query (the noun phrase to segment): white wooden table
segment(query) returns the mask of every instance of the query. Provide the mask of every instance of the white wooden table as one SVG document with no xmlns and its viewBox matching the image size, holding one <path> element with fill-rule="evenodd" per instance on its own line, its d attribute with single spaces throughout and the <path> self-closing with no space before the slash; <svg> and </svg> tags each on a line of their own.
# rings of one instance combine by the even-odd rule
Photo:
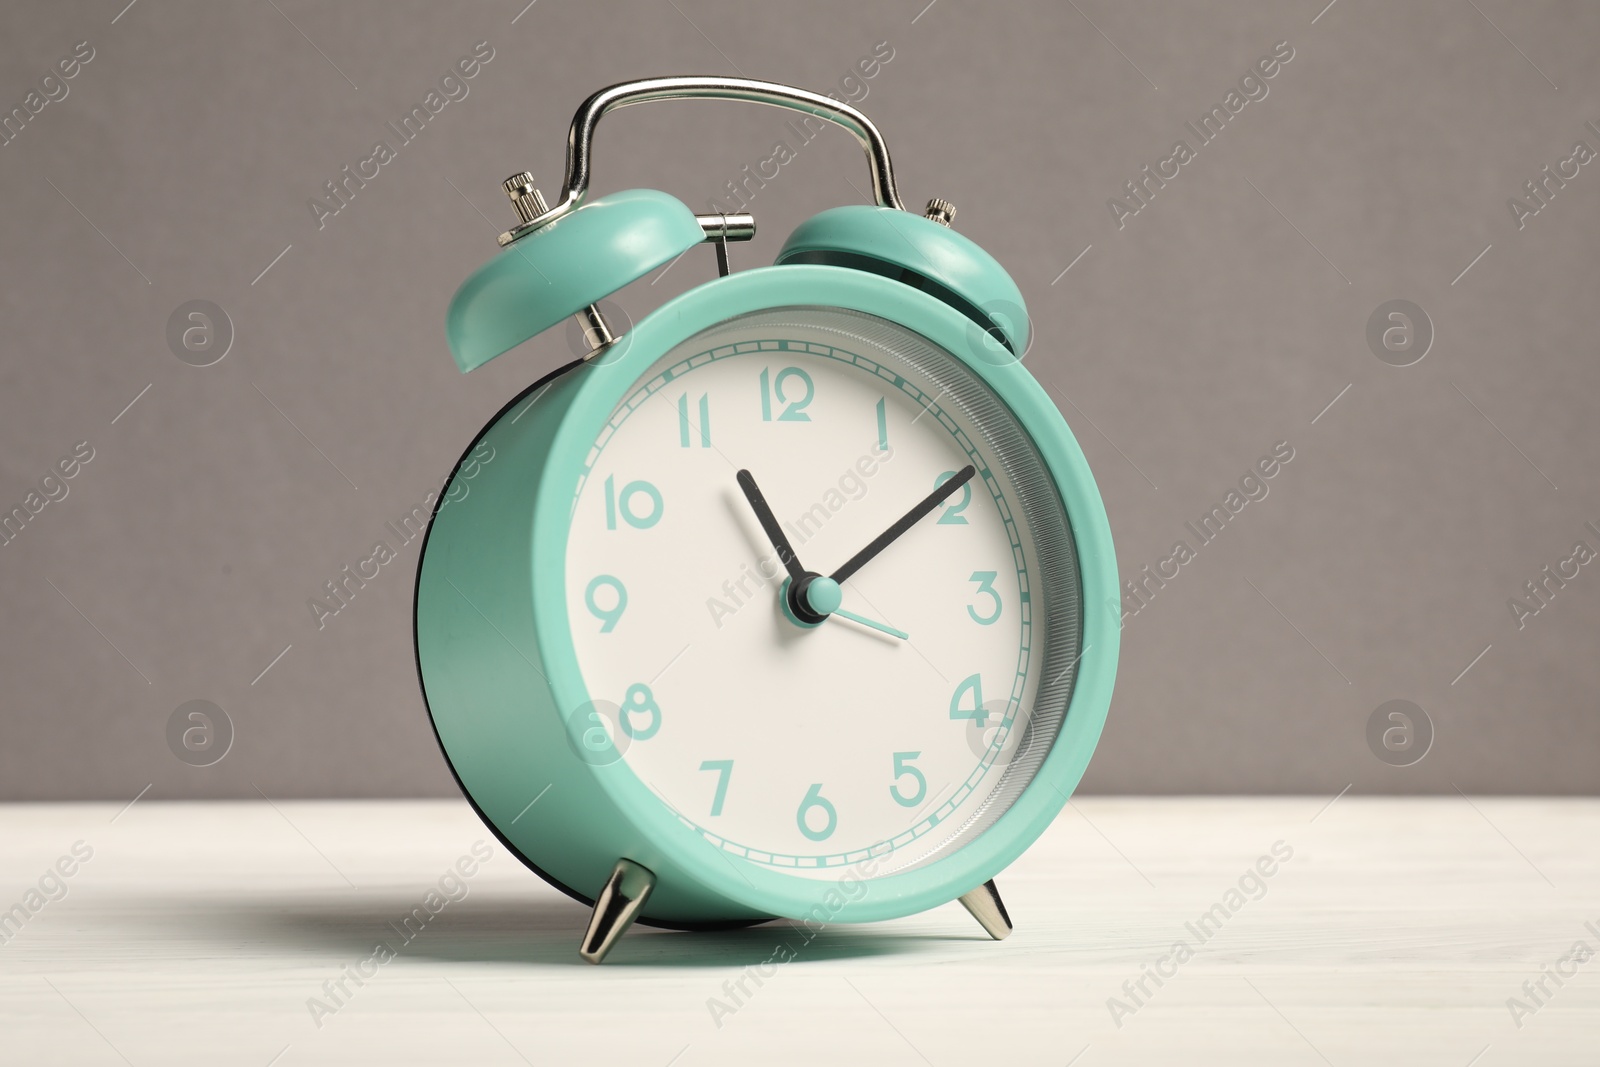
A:
<svg viewBox="0 0 1600 1067">
<path fill-rule="evenodd" d="M 506 855 L 462 802 L 269 803 L 0 806 L 0 908 L 24 905 L 0 926 L 0 1063 L 296 1066 L 310 1063 L 635 1064 L 1112 1064 L 1551 1065 L 1600 1063 L 1600 961 L 1560 963 L 1578 940 L 1600 953 L 1600 800 L 1343 798 L 1084 799 L 1075 801 L 1040 842 L 999 881 L 1018 929 L 1007 942 L 991 943 L 958 905 L 875 927 L 832 927 L 808 943 L 787 923 L 710 936 L 634 929 L 602 968 L 581 963 L 575 949 L 587 914 Z M 408 943 L 395 928 L 478 840 L 493 845 L 491 857 Z M 45 873 L 80 840 L 93 855 L 59 883 Z M 1280 840 L 1293 854 L 1259 882 L 1243 875 Z M 787 941 L 797 956 L 757 984 L 746 976 Z M 1188 926 L 1210 912 L 1204 944 Z M 1182 939 L 1192 950 L 1180 965 L 1170 951 Z M 1522 985 L 1543 979 L 1539 1004 Z M 1557 985 L 1543 968 L 1571 971 Z M 1528 1005 L 1514 1019 L 1508 997 Z"/>
</svg>

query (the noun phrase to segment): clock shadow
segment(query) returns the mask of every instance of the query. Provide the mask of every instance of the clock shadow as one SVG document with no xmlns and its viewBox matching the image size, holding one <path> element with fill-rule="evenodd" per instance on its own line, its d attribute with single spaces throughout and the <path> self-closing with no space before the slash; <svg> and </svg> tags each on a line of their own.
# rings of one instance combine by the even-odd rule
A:
<svg viewBox="0 0 1600 1067">
<path fill-rule="evenodd" d="M 147 938 L 166 944 L 204 942 L 218 952 L 237 952 L 241 946 L 292 957 L 316 957 L 333 968 L 372 959 L 381 944 L 394 956 L 379 969 L 409 960 L 496 965 L 592 967 L 578 956 L 578 945 L 589 920 L 589 910 L 565 899 L 466 898 L 449 904 L 424 925 L 404 922 L 417 900 L 381 891 L 364 891 L 322 899 L 286 900 L 260 896 L 211 897 L 175 907 L 170 899 L 153 899 L 121 917 L 114 936 L 123 941 Z M 891 931 L 882 924 L 828 926 L 818 930 L 784 919 L 759 925 L 719 931 L 672 931 L 635 925 L 608 956 L 603 968 L 654 967 L 734 968 L 780 962 L 816 962 L 913 954 L 970 938 L 959 925 L 948 935 Z M 138 929 L 129 929 L 129 915 L 139 915 Z"/>
</svg>

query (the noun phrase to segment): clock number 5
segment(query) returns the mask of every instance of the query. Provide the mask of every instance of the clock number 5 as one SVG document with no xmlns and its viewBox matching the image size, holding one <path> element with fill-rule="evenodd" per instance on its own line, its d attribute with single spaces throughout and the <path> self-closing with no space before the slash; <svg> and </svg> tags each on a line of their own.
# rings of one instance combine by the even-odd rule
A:
<svg viewBox="0 0 1600 1067">
<path fill-rule="evenodd" d="M 913 807 L 922 801 L 927 791 L 926 778 L 920 770 L 910 765 L 911 761 L 921 756 L 919 751 L 899 752 L 893 754 L 893 767 L 896 781 L 889 790 L 894 800 L 903 807 Z M 908 797 L 900 792 L 899 781 L 909 774 L 915 782 L 915 793 Z"/>
<path fill-rule="evenodd" d="M 608 476 L 604 484 L 605 492 L 606 529 L 617 530 L 618 512 L 627 524 L 637 529 L 646 529 L 654 526 L 661 519 L 664 509 L 664 503 L 660 491 L 648 481 L 638 480 L 625 484 L 619 494 L 615 488 L 615 476 Z M 648 511 L 640 515 L 635 503 L 642 493 L 648 500 Z"/>
<path fill-rule="evenodd" d="M 766 422 L 774 421 L 773 410 L 774 403 L 787 406 L 776 415 L 776 421 L 810 421 L 810 416 L 803 411 L 813 400 L 815 390 L 813 380 L 805 370 L 797 367 L 786 367 L 773 376 L 769 368 L 761 370 L 760 381 L 762 420 Z M 796 399 L 791 400 L 786 393 L 785 381 L 797 378 L 804 393 Z"/>
<path fill-rule="evenodd" d="M 719 773 L 719 777 L 710 811 L 710 816 L 721 816 L 733 767 L 734 760 L 706 760 L 700 766 L 700 771 L 715 771 Z"/>
<path fill-rule="evenodd" d="M 951 720 L 966 719 L 975 720 L 976 726 L 980 728 L 986 726 L 988 712 L 983 706 L 980 674 L 973 674 L 964 679 L 957 687 L 950 701 L 949 716 Z M 964 707 L 963 696 L 971 696 L 971 707 Z"/>
<path fill-rule="evenodd" d="M 936 523 L 942 525 L 968 525 L 968 519 L 962 514 L 972 501 L 972 488 L 970 480 L 961 485 L 959 499 L 945 502 L 943 511 Z M 936 488 L 955 477 L 957 472 L 947 470 L 936 478 L 934 484 Z"/>
<path fill-rule="evenodd" d="M 817 783 L 809 788 L 797 811 L 797 825 L 803 835 L 811 841 L 821 841 L 831 837 L 837 825 L 837 816 L 835 806 L 820 794 L 821 784 Z M 813 809 L 820 809 L 825 817 L 825 825 L 819 830 L 813 830 L 808 823 L 807 812 Z"/>
<path fill-rule="evenodd" d="M 973 571 L 969 580 L 978 584 L 977 594 L 986 595 L 992 599 L 992 612 L 981 616 L 973 604 L 966 605 L 969 616 L 980 625 L 992 625 L 1000 618 L 1002 611 L 1002 601 L 999 593 L 995 589 L 993 584 L 999 574 L 994 571 Z"/>
</svg>

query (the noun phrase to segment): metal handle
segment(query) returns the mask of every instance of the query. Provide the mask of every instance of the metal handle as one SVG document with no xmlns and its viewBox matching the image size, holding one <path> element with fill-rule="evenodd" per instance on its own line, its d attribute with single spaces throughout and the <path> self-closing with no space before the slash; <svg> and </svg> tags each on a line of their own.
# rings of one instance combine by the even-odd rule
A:
<svg viewBox="0 0 1600 1067">
<path fill-rule="evenodd" d="M 619 108 L 652 101 L 696 98 L 746 101 L 789 109 L 822 118 L 852 133 L 866 153 L 875 199 L 880 206 L 905 210 L 897 194 L 889 152 L 880 132 L 862 112 L 849 105 L 807 90 L 759 80 L 703 76 L 647 78 L 614 85 L 594 93 L 577 110 L 570 128 L 564 185 L 559 203 L 517 229 L 524 232 L 546 225 L 579 206 L 587 195 L 590 178 L 590 159 L 595 129 L 602 115 Z"/>
</svg>

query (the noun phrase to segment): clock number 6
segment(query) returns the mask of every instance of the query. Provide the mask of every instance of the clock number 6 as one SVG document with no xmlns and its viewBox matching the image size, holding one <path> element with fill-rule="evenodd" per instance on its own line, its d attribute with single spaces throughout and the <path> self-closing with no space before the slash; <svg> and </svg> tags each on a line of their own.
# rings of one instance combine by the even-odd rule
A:
<svg viewBox="0 0 1600 1067">
<path fill-rule="evenodd" d="M 600 633 L 611 633 L 622 616 L 627 604 L 627 592 L 622 582 L 614 576 L 603 574 L 594 578 L 588 585 L 585 592 L 585 602 L 589 612 L 602 622 Z M 609 608 L 602 607 L 598 602 L 596 594 L 602 588 L 611 588 L 615 595 L 615 605 Z"/>
<path fill-rule="evenodd" d="M 920 751 L 898 752 L 893 754 L 893 767 L 896 781 L 889 790 L 894 800 L 903 807 L 913 807 L 922 801 L 927 791 L 927 780 L 920 770 L 910 765 L 910 761 L 920 757 Z M 908 774 L 915 780 L 915 793 L 909 797 L 901 794 L 898 782 Z"/>
<path fill-rule="evenodd" d="M 992 625 L 1000 618 L 1002 611 L 1002 601 L 1000 595 L 993 585 L 999 574 L 994 571 L 973 571 L 969 580 L 978 584 L 977 593 L 992 598 L 992 613 L 981 615 L 975 610 L 975 605 L 969 604 L 966 609 L 973 620 L 981 625 Z"/>
<path fill-rule="evenodd" d="M 649 685 L 639 683 L 630 686 L 627 690 L 619 714 L 619 718 L 622 729 L 631 738 L 637 740 L 648 740 L 658 732 L 661 724 L 661 710 L 655 700 Z M 635 714 L 649 715 L 649 725 L 641 728 L 635 726 L 631 717 Z"/>
<path fill-rule="evenodd" d="M 837 816 L 835 806 L 820 794 L 821 784 L 817 783 L 809 788 L 797 811 L 797 825 L 803 835 L 811 841 L 821 841 L 831 837 L 837 825 Z M 808 825 L 807 811 L 819 807 L 827 820 L 822 830 L 814 830 Z"/>
<path fill-rule="evenodd" d="M 788 367 L 779 371 L 775 376 L 771 375 L 770 368 L 762 369 L 760 378 L 762 421 L 773 422 L 773 401 L 787 406 L 777 415 L 777 421 L 810 421 L 810 416 L 803 411 L 813 401 L 815 389 L 812 377 L 804 370 L 797 367 Z M 787 379 L 798 378 L 804 390 L 803 395 L 791 401 L 785 393 L 784 384 Z"/>
<path fill-rule="evenodd" d="M 660 491 L 648 481 L 639 480 L 627 483 L 619 494 L 615 488 L 615 476 L 608 476 L 604 484 L 605 492 L 606 526 L 607 530 L 616 530 L 619 510 L 623 520 L 629 525 L 637 529 L 646 529 L 652 527 L 661 519 L 664 509 L 664 503 Z M 637 513 L 633 503 L 641 493 L 649 499 L 649 511 L 641 515 Z"/>
</svg>

